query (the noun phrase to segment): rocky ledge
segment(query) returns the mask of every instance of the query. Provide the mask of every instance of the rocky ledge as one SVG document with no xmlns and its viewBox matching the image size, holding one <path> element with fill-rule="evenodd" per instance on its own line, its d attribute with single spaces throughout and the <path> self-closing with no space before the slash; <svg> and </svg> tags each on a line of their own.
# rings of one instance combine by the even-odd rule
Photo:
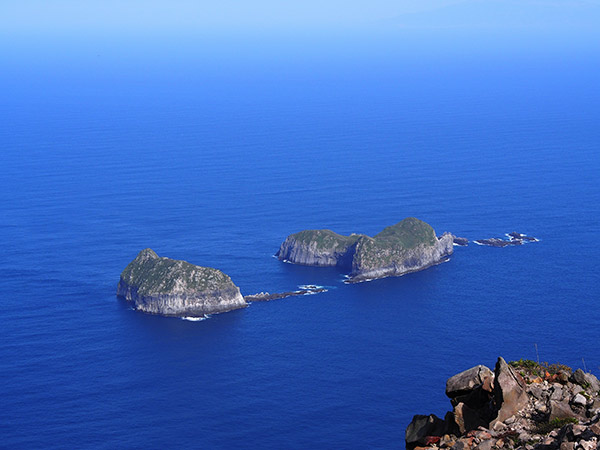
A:
<svg viewBox="0 0 600 450">
<path fill-rule="evenodd" d="M 453 244 L 457 246 L 468 246 L 468 242 L 469 242 L 467 238 L 461 237 L 453 236 Z"/>
<path fill-rule="evenodd" d="M 443 420 L 433 415 L 416 415 L 406 430 L 406 445 L 408 449 L 427 449 L 480 450 L 503 449 L 536 450 L 600 450 L 600 383 L 596 377 L 579 369 L 573 372 L 571 368 L 557 364 L 551 365 L 525 360 L 515 361 L 507 364 L 503 358 L 499 358 L 493 372 L 485 366 L 477 366 L 451 377 L 446 383 L 446 393 L 453 407 L 453 411 L 447 413 Z"/>
<path fill-rule="evenodd" d="M 295 296 L 309 295 L 327 292 L 326 288 L 314 285 L 304 285 L 299 287 L 299 289 L 295 291 L 284 292 L 280 293 L 275 293 L 261 292 L 256 294 L 245 296 L 244 298 L 247 302 L 264 301 L 268 301 L 286 298 L 288 297 Z"/>
<path fill-rule="evenodd" d="M 358 282 L 393 276 L 398 276 L 423 269 L 445 261 L 453 252 L 454 236 L 446 232 L 438 238 L 430 225 L 415 218 L 406 218 L 395 225 L 388 227 L 373 237 L 360 234 L 353 234 L 349 236 L 340 235 L 330 230 L 307 230 L 288 236 L 275 256 L 284 262 L 315 266 L 336 266 L 349 271 L 348 282 Z"/>
<path fill-rule="evenodd" d="M 520 245 L 530 242 L 538 242 L 538 239 L 527 235 L 516 232 L 506 233 L 507 239 L 494 238 L 484 239 L 480 239 L 473 241 L 478 244 L 495 247 L 502 247 Z"/>
<path fill-rule="evenodd" d="M 197 266 L 184 261 L 170 259 L 165 257 L 160 257 L 150 248 L 141 251 L 122 273 L 117 288 L 117 296 L 124 298 L 134 303 L 135 308 L 144 312 L 169 316 L 200 317 L 208 314 L 219 313 L 245 307 L 247 303 L 242 296 L 238 287 L 231 281 L 230 277 L 217 269 Z"/>
</svg>

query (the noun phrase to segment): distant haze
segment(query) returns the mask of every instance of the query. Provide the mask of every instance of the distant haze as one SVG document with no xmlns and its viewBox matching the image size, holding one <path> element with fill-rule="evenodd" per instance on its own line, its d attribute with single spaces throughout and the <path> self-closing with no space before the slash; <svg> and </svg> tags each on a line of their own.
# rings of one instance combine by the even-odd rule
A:
<svg viewBox="0 0 600 450">
<path fill-rule="evenodd" d="M 301 1 L 261 0 L 250 1 L 222 0 L 217 2 L 182 0 L 133 0 L 129 1 L 103 0 L 80 1 L 76 0 L 23 0 L 16 2 L 2 2 L 0 9 L 4 31 L 69 33 L 74 32 L 110 32 L 145 33 L 222 31 L 235 34 L 241 31 L 265 32 L 282 31 L 290 32 L 315 29 L 326 30 L 351 30 L 357 28 L 406 27 L 429 28 L 460 27 L 477 28 L 498 27 L 502 28 L 519 27 L 574 27 L 595 28 L 600 18 L 600 2 L 591 0 L 546 1 L 524 0 L 419 0 L 380 0 L 360 1 L 334 0 L 305 0 Z"/>
</svg>

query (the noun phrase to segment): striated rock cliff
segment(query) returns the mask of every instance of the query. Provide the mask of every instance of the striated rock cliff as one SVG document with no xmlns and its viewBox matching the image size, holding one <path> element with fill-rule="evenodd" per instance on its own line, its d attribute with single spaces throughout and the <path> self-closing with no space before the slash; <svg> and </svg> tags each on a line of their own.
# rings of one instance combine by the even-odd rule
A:
<svg viewBox="0 0 600 450">
<path fill-rule="evenodd" d="M 367 236 L 359 235 L 344 236 L 329 230 L 305 230 L 298 233 L 290 235 L 286 239 L 281 245 L 279 250 L 275 256 L 284 261 L 299 264 L 315 266 L 331 266 L 351 264 L 352 258 L 354 251 L 355 245 L 360 238 Z"/>
<path fill-rule="evenodd" d="M 229 311 L 247 306 L 246 302 L 242 296 L 239 289 L 225 273 L 213 268 L 196 266 L 184 261 L 174 260 L 164 257 L 159 257 L 152 249 L 146 249 L 141 251 L 122 273 L 117 288 L 117 295 L 134 303 L 136 309 L 150 313 L 172 316 L 198 316 Z"/>
<path fill-rule="evenodd" d="M 500 357 L 493 372 L 484 366 L 478 366 L 451 377 L 446 384 L 446 393 L 451 400 L 453 411 L 447 413 L 443 420 L 433 415 L 416 415 L 406 430 L 406 445 L 408 449 L 441 449 L 480 450 L 503 449 L 536 450 L 595 450 L 600 447 L 600 383 L 596 377 L 579 369 L 574 372 L 568 367 L 559 364 L 549 365 L 526 360 L 515 361 L 508 364 Z"/>
<path fill-rule="evenodd" d="M 321 266 L 337 266 L 349 271 L 349 282 L 357 282 L 392 276 L 398 276 L 423 269 L 444 261 L 453 251 L 453 236 L 448 232 L 437 238 L 432 227 L 416 218 L 408 218 L 392 226 L 388 227 L 373 237 L 356 234 L 348 236 L 339 235 L 330 230 L 307 230 L 288 236 L 275 256 L 281 260 L 298 264 Z"/>
</svg>

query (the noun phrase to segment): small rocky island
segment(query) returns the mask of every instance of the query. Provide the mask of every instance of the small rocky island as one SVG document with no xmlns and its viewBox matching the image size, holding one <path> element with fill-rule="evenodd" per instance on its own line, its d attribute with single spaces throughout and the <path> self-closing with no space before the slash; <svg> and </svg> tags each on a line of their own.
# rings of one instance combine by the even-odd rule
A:
<svg viewBox="0 0 600 450">
<path fill-rule="evenodd" d="M 479 239 L 474 241 L 476 244 L 494 247 L 503 247 L 521 245 L 525 243 L 534 242 L 538 242 L 538 239 L 521 233 L 516 232 L 506 233 L 507 239 L 494 238 L 484 239 Z"/>
<path fill-rule="evenodd" d="M 141 251 L 137 256 L 125 269 L 121 274 L 116 295 L 134 303 L 135 309 L 150 313 L 169 316 L 190 317 L 200 317 L 210 314 L 219 313 L 245 307 L 247 303 L 242 296 L 239 289 L 225 273 L 213 268 L 196 266 L 185 261 L 171 259 L 164 257 L 160 257 L 151 249 L 147 248 Z"/>
<path fill-rule="evenodd" d="M 281 299 L 289 297 L 298 296 L 318 294 L 318 293 L 327 292 L 326 288 L 314 285 L 304 285 L 300 286 L 298 290 L 279 293 L 260 292 L 256 294 L 245 296 L 244 298 L 247 302 L 268 301 Z"/>
<path fill-rule="evenodd" d="M 451 377 L 446 384 L 446 393 L 454 410 L 446 414 L 444 420 L 432 415 L 416 415 L 405 431 L 406 447 L 410 449 L 427 449 L 480 450 L 503 449 L 536 450 L 595 450 L 600 448 L 600 382 L 593 374 L 558 364 L 540 364 L 530 360 L 519 360 L 507 364 L 503 358 L 499 358 L 493 371 L 484 366 L 479 365 Z"/>
<path fill-rule="evenodd" d="M 406 218 L 395 225 L 388 227 L 373 237 L 361 234 L 341 235 L 329 230 L 307 230 L 288 236 L 275 256 L 282 261 L 298 264 L 316 266 L 336 266 L 349 271 L 348 282 L 358 282 L 393 276 L 398 276 L 417 271 L 445 261 L 453 252 L 454 235 L 446 232 L 438 238 L 430 225 L 416 218 Z"/>
</svg>

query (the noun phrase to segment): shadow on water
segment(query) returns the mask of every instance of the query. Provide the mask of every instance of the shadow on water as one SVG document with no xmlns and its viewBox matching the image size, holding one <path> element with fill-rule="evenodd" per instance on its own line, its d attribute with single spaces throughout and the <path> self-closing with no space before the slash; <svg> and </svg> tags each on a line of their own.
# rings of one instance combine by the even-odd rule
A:
<svg viewBox="0 0 600 450">
<path fill-rule="evenodd" d="M 298 285 L 311 284 L 325 286 L 333 286 L 341 284 L 345 280 L 345 276 L 348 272 L 345 270 L 338 267 L 320 267 L 300 265 L 289 263 L 278 262 L 280 267 L 280 270 L 291 283 L 297 283 Z"/>
</svg>

